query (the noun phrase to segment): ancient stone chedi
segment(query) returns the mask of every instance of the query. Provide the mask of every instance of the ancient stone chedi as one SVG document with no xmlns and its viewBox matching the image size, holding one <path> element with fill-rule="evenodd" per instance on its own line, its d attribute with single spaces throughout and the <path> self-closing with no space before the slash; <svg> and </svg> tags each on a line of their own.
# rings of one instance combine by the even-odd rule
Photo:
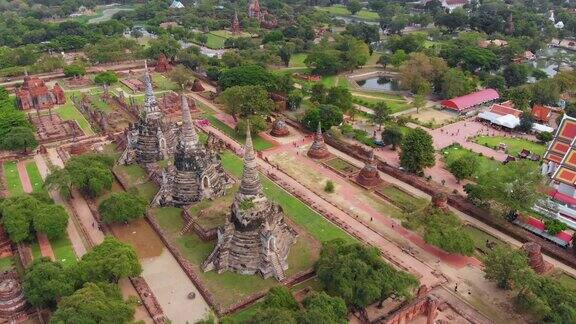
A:
<svg viewBox="0 0 576 324">
<path fill-rule="evenodd" d="M 34 76 L 29 76 L 26 72 L 22 86 L 15 91 L 17 106 L 22 110 L 26 110 L 35 109 L 39 110 L 52 108 L 56 105 L 66 104 L 66 98 L 63 90 L 57 82 L 51 90 L 46 85 L 44 81 L 39 78 Z"/>
<path fill-rule="evenodd" d="M 283 210 L 279 205 L 269 201 L 264 194 L 259 178 L 257 163 L 249 130 L 248 131 L 244 155 L 244 170 L 239 189 L 234 198 L 230 213 L 227 217 L 224 225 L 218 230 L 218 241 L 214 250 L 203 264 L 204 271 L 216 270 L 218 272 L 231 271 L 243 274 L 260 274 L 265 278 L 273 276 L 279 280 L 283 280 L 288 266 L 287 260 L 291 244 L 295 242 L 297 234 L 285 221 Z"/>
<path fill-rule="evenodd" d="M 144 81 L 145 85 L 145 96 L 144 109 L 140 114 L 138 122 L 127 131 L 127 146 L 120 159 L 120 163 L 125 164 L 130 164 L 134 163 L 145 164 L 156 162 L 164 159 L 168 157 L 173 147 L 174 137 L 174 133 L 171 125 L 165 122 L 163 114 L 159 108 L 156 97 L 153 91 L 152 83 L 146 64 Z"/>
<path fill-rule="evenodd" d="M 164 175 L 162 187 L 152 203 L 155 205 L 165 205 L 182 206 L 189 205 L 207 198 L 211 198 L 224 195 L 226 191 L 227 177 L 221 164 L 220 157 L 213 151 L 208 149 L 201 143 L 192 123 L 190 110 L 186 96 L 181 95 L 181 101 L 183 124 L 179 135 L 174 154 L 174 166 Z"/>
<path fill-rule="evenodd" d="M 322 159 L 327 158 L 330 154 L 326 145 L 322 134 L 321 125 L 319 122 L 318 125 L 317 131 L 314 137 L 314 140 L 310 147 L 308 151 L 308 156 L 315 159 Z"/>
</svg>

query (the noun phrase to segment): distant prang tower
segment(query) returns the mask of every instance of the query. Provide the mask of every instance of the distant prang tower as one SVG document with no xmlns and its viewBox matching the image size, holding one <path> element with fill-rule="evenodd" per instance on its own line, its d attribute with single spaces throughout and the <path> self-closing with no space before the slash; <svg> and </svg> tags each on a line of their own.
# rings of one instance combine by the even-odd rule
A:
<svg viewBox="0 0 576 324">
<path fill-rule="evenodd" d="M 241 29 L 238 17 L 237 11 L 235 11 L 234 17 L 232 21 L 231 28 L 231 30 L 232 34 L 237 35 L 241 34 Z"/>
<path fill-rule="evenodd" d="M 118 163 L 125 164 L 129 164 L 136 163 L 144 165 L 162 160 L 168 157 L 173 147 L 174 137 L 172 126 L 165 122 L 163 113 L 160 111 L 156 97 L 153 91 L 152 82 L 148 70 L 147 63 L 145 63 L 145 74 L 144 78 L 145 88 L 145 93 L 144 110 L 140 112 L 139 119 L 136 124 L 133 124 L 127 132 L 127 141 L 126 148 L 121 157 Z"/>
<path fill-rule="evenodd" d="M 250 0 L 248 6 L 248 16 L 253 19 L 257 19 L 259 21 L 261 20 L 262 16 L 261 8 L 260 7 L 259 0 Z"/>
<path fill-rule="evenodd" d="M 224 224 L 218 231 L 218 239 L 216 247 L 203 264 L 203 271 L 215 270 L 219 273 L 230 271 L 250 275 L 259 273 L 265 278 L 274 276 L 279 281 L 285 279 L 285 272 L 288 268 L 287 260 L 291 245 L 295 243 L 297 234 L 285 221 L 283 210 L 279 205 L 268 200 L 264 193 L 259 178 L 258 167 L 250 133 L 248 128 L 244 154 L 244 168 L 239 190 L 235 195 L 231 208 L 231 212 L 227 217 Z"/>
<path fill-rule="evenodd" d="M 182 93 L 181 98 L 182 116 L 183 122 L 176 146 L 174 157 L 174 165 L 168 174 L 164 174 L 161 188 L 153 201 L 152 205 L 168 205 L 180 207 L 188 205 L 206 199 L 222 196 L 226 193 L 227 177 L 221 164 L 220 158 L 217 153 L 206 148 L 200 141 L 193 124 L 187 98 Z"/>
</svg>

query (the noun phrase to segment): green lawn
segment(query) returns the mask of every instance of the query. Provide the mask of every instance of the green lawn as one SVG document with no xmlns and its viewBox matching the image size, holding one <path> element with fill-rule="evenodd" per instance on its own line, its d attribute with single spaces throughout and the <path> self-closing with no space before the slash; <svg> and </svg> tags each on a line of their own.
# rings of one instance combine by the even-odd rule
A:
<svg viewBox="0 0 576 324">
<path fill-rule="evenodd" d="M 428 200 L 421 198 L 417 198 L 405 192 L 394 185 L 388 185 L 383 188 L 376 190 L 385 196 L 404 211 L 411 212 L 422 208 L 428 204 Z"/>
<path fill-rule="evenodd" d="M 30 245 L 32 253 L 33 258 L 36 259 L 40 258 L 42 257 L 40 249 L 39 244 L 37 241 L 33 241 Z"/>
<path fill-rule="evenodd" d="M 154 182 L 150 181 L 136 186 L 135 188 L 137 192 L 138 195 L 148 202 L 151 202 L 155 196 L 158 192 L 159 188 L 158 187 Z"/>
<path fill-rule="evenodd" d="M 180 90 L 180 86 L 165 76 L 161 74 L 156 74 L 156 73 L 151 76 L 155 87 L 155 91 L 156 91 Z"/>
<path fill-rule="evenodd" d="M 263 279 L 259 275 L 248 276 L 230 272 L 226 272 L 219 274 L 214 271 L 206 272 L 201 271 L 201 265 L 213 250 L 215 246 L 215 242 L 202 241 L 197 235 L 188 233 L 182 236 L 179 233 L 184 224 L 179 208 L 159 208 L 152 211 L 161 226 L 182 253 L 192 264 L 195 270 L 210 291 L 222 305 L 227 306 L 236 302 L 240 299 L 258 291 L 266 290 L 279 284 L 274 278 Z M 285 275 L 290 276 L 307 269 L 311 268 L 316 260 L 318 251 L 314 252 L 316 243 L 308 234 L 302 233 L 291 248 L 288 260 L 290 267 Z"/>
<path fill-rule="evenodd" d="M 206 33 L 207 39 L 205 46 L 214 49 L 219 49 L 223 48 L 226 40 L 226 38 L 219 36 L 216 35 L 212 33 Z"/>
<path fill-rule="evenodd" d="M 329 222 L 322 216 L 311 209 L 299 200 L 285 191 L 280 187 L 263 175 L 261 175 L 261 179 L 266 196 L 271 200 L 276 202 L 282 206 L 287 216 L 310 233 L 318 240 L 323 242 L 338 238 L 341 238 L 349 242 L 356 242 L 356 240 L 338 227 Z M 237 178 L 241 177 L 243 169 L 243 164 L 241 159 L 230 152 L 224 152 L 221 156 L 223 165 L 225 169 Z"/>
<path fill-rule="evenodd" d="M 76 263 L 76 255 L 74 251 L 70 240 L 66 232 L 60 238 L 51 240 L 50 241 L 53 251 L 57 260 L 63 263 L 64 266 L 68 266 Z"/>
<path fill-rule="evenodd" d="M 226 134 L 240 143 L 243 144 L 245 143 L 245 137 L 238 135 L 235 130 L 212 115 L 205 114 L 205 118 L 209 120 L 213 126 Z M 260 151 L 268 149 L 273 147 L 274 145 L 261 137 L 257 135 L 253 135 L 252 137 L 255 150 Z"/>
<path fill-rule="evenodd" d="M 475 175 L 473 176 L 474 178 L 481 174 L 488 172 L 497 168 L 501 163 L 495 160 L 490 159 L 484 156 L 480 156 L 480 155 L 469 150 L 465 149 L 458 145 L 454 145 L 442 150 L 443 155 L 445 164 L 448 165 L 454 161 L 462 157 L 478 160 L 478 169 Z"/>
<path fill-rule="evenodd" d="M 24 193 L 24 192 L 17 168 L 17 163 L 14 161 L 8 161 L 3 163 L 3 171 L 6 183 L 7 188 L 11 196 L 19 195 Z"/>
<path fill-rule="evenodd" d="M 334 15 L 341 16 L 350 16 L 361 19 L 375 21 L 379 20 L 379 16 L 378 13 L 363 9 L 355 14 L 356 15 L 351 15 L 351 12 L 345 7 L 341 5 L 335 5 L 328 7 L 317 7 L 316 6 L 317 10 L 324 11 L 328 12 Z"/>
<path fill-rule="evenodd" d="M 112 108 L 107 103 L 102 100 L 99 94 L 95 94 L 90 96 L 91 98 L 91 100 L 95 108 L 104 112 L 111 112 L 112 110 Z"/>
<path fill-rule="evenodd" d="M 321 81 L 325 86 L 329 88 L 339 86 L 347 88 L 350 88 L 350 84 L 345 76 L 334 75 L 336 76 L 324 76 Z"/>
<path fill-rule="evenodd" d="M 474 142 L 479 144 L 485 146 L 495 149 L 497 149 L 500 143 L 503 143 L 507 145 L 506 153 L 513 156 L 517 156 L 523 149 L 528 149 L 533 153 L 538 155 L 543 156 L 546 150 L 546 146 L 540 143 L 537 143 L 526 139 L 520 138 L 513 138 L 501 136 L 479 136 L 474 138 Z"/>
<path fill-rule="evenodd" d="M 0 258 L 0 271 L 4 271 L 8 270 L 14 266 L 14 263 L 13 256 L 6 256 L 8 257 L 4 257 Z"/>
<path fill-rule="evenodd" d="M 470 235 L 474 242 L 476 249 L 480 252 L 480 256 L 489 252 L 490 250 L 486 245 L 486 241 L 493 242 L 497 243 L 497 245 L 505 245 L 506 243 L 495 237 L 481 230 L 469 225 L 462 227 L 462 230 Z"/>
<path fill-rule="evenodd" d="M 359 168 L 340 158 L 337 157 L 325 162 L 328 165 L 336 170 L 337 170 L 343 173 L 353 173 L 360 170 L 359 169 Z"/>
<path fill-rule="evenodd" d="M 31 162 L 26 163 L 26 169 L 28 176 L 33 188 L 33 191 L 41 191 L 42 189 L 43 181 L 37 166 L 35 162 L 31 160 Z"/>
<path fill-rule="evenodd" d="M 253 35 L 247 32 L 242 32 L 238 35 L 233 34 L 231 31 L 222 29 L 224 30 L 220 30 L 210 31 L 210 34 L 212 34 L 216 36 L 228 39 L 228 38 L 245 37 L 250 37 Z"/>
<path fill-rule="evenodd" d="M 139 165 L 134 164 L 132 165 L 120 165 L 114 166 L 115 171 L 126 181 L 133 185 L 143 184 L 147 179 L 148 175 L 145 169 Z"/>
<path fill-rule="evenodd" d="M 353 99 L 354 103 L 360 104 L 369 108 L 379 102 L 384 101 L 388 106 L 391 110 L 391 113 L 394 113 L 406 110 L 412 108 L 405 100 L 402 96 L 398 95 L 378 92 L 356 91 L 352 91 Z"/>
<path fill-rule="evenodd" d="M 56 111 L 60 117 L 64 120 L 76 120 L 83 131 L 87 135 L 93 135 L 94 133 L 88 121 L 75 107 L 71 99 L 72 92 L 68 92 L 66 95 L 67 97 L 67 101 L 64 105 L 57 108 Z M 79 92 L 74 92 L 78 95 L 79 95 Z"/>
<path fill-rule="evenodd" d="M 308 54 L 304 53 L 298 53 L 291 56 L 289 64 L 289 67 L 306 67 L 306 65 L 303 61 L 307 58 Z"/>
<path fill-rule="evenodd" d="M 564 286 L 571 289 L 576 290 L 576 278 L 573 277 L 560 270 L 557 270 L 550 274 L 550 277 L 558 281 L 564 285 L 562 286 Z"/>
</svg>

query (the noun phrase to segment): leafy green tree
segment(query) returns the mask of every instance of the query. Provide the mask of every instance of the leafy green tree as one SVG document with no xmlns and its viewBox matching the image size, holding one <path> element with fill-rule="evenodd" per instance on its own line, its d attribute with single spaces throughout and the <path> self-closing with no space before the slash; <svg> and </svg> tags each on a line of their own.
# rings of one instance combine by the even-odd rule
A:
<svg viewBox="0 0 576 324">
<path fill-rule="evenodd" d="M 32 231 L 32 220 L 37 210 L 43 203 L 30 195 L 21 195 L 19 196 L 11 197 L 5 200 L 0 203 L 0 209 L 2 216 L 2 222 L 5 229 L 9 235 L 11 240 L 17 243 L 24 241 L 30 238 Z"/>
<path fill-rule="evenodd" d="M 294 312 L 286 309 L 272 308 L 268 308 L 259 310 L 250 318 L 245 321 L 246 324 L 255 324 L 278 323 L 295 324 L 297 323 Z"/>
<path fill-rule="evenodd" d="M 477 158 L 472 158 L 464 156 L 448 164 L 448 168 L 450 171 L 456 178 L 459 182 L 464 179 L 470 178 L 477 172 L 479 165 Z"/>
<path fill-rule="evenodd" d="M 326 243 L 322 250 L 320 258 L 316 266 L 318 277 L 330 295 L 341 297 L 351 309 L 362 309 L 378 300 L 383 300 L 394 294 L 408 298 L 412 289 L 418 285 L 418 281 L 409 274 L 396 270 L 382 260 L 376 248 L 370 248 L 357 244 L 347 244 L 342 240 L 334 240 Z"/>
<path fill-rule="evenodd" d="M 303 301 L 304 308 L 306 309 L 305 314 L 301 316 L 309 320 L 300 319 L 299 322 L 310 323 L 338 323 L 342 324 L 347 322 L 347 315 L 348 311 L 345 303 L 343 299 L 339 297 L 333 297 L 323 292 L 314 292 Z M 322 318 L 326 317 L 325 320 L 310 320 L 318 317 L 318 314 L 322 314 Z"/>
<path fill-rule="evenodd" d="M 372 43 L 376 42 L 380 40 L 379 30 L 378 26 L 374 25 L 370 25 L 363 22 L 358 23 L 351 23 L 346 25 L 346 29 L 342 34 L 350 35 L 356 38 L 363 40 L 368 45 Z"/>
<path fill-rule="evenodd" d="M 279 30 L 274 30 L 272 31 L 267 33 L 263 36 L 262 40 L 262 44 L 272 43 L 276 43 L 281 42 L 284 40 L 284 36 L 282 32 Z"/>
<path fill-rule="evenodd" d="M 362 6 L 358 0 L 352 0 L 347 3 L 346 7 L 350 12 L 353 16 L 354 15 L 362 9 Z"/>
<path fill-rule="evenodd" d="M 436 16 L 435 22 L 439 25 L 446 27 L 450 33 L 454 33 L 457 30 L 461 28 L 465 28 L 467 24 L 468 20 L 468 16 L 465 10 L 461 8 L 458 8 L 450 13 L 446 13 Z"/>
<path fill-rule="evenodd" d="M 127 323 L 132 321 L 135 313 L 134 305 L 125 302 L 119 289 L 116 285 L 103 283 L 86 283 L 83 288 L 79 289 L 71 295 L 63 298 L 58 305 L 58 309 L 54 312 L 50 322 L 53 323 Z"/>
<path fill-rule="evenodd" d="M 271 288 L 266 297 L 262 305 L 267 308 L 271 308 L 288 309 L 294 311 L 299 310 L 299 305 L 290 291 L 290 290 L 283 286 Z"/>
<path fill-rule="evenodd" d="M 428 94 L 431 89 L 438 86 L 443 76 L 448 69 L 446 62 L 442 58 L 430 57 L 422 53 L 411 53 L 408 61 L 402 66 L 400 76 L 401 85 L 406 89 L 414 93 Z M 428 87 L 428 91 L 424 89 Z"/>
<path fill-rule="evenodd" d="M 269 90 L 274 90 L 276 87 L 276 80 L 275 76 L 261 66 L 255 65 L 243 65 L 237 67 L 231 68 L 221 72 L 218 81 L 219 86 L 224 90 L 234 86 L 261 86 Z"/>
<path fill-rule="evenodd" d="M 532 93 L 532 104 L 555 105 L 560 97 L 560 87 L 558 83 L 553 79 L 544 79 L 546 80 L 541 80 L 529 86 Z"/>
<path fill-rule="evenodd" d="M 528 161 L 518 161 L 513 163 L 508 163 L 488 172 L 479 175 L 475 185 L 471 186 L 468 196 L 491 204 L 494 209 L 501 211 L 501 215 L 505 215 L 512 211 L 513 212 L 528 209 L 544 196 L 541 190 L 542 180 L 542 176 L 538 166 Z"/>
<path fill-rule="evenodd" d="M 507 99 L 512 101 L 514 103 L 515 107 L 522 110 L 527 110 L 530 106 L 530 102 L 532 99 L 532 94 L 527 87 L 516 87 L 510 89 L 506 94 Z"/>
<path fill-rule="evenodd" d="M 551 235 L 555 235 L 567 229 L 567 225 L 563 222 L 556 219 L 546 219 L 544 223 L 545 223 L 545 227 L 547 232 Z"/>
<path fill-rule="evenodd" d="M 343 116 L 342 111 L 338 107 L 331 105 L 321 105 L 317 107 L 312 107 L 307 110 L 302 120 L 304 127 L 311 131 L 316 131 L 319 122 L 321 123 L 322 131 L 327 131 L 333 126 L 340 125 L 343 121 Z"/>
<path fill-rule="evenodd" d="M 439 247 L 443 250 L 450 253 L 456 253 L 469 256 L 473 254 L 475 250 L 475 245 L 473 240 L 467 232 L 463 231 L 461 223 L 458 217 L 450 212 L 446 212 L 439 209 L 432 209 L 425 217 L 425 221 L 426 223 L 424 235 L 424 240 L 428 243 Z"/>
<path fill-rule="evenodd" d="M 460 69 L 453 68 L 446 71 L 442 77 L 441 88 L 441 94 L 443 98 L 447 99 L 465 95 L 470 93 L 474 91 L 477 87 L 477 83 L 475 79 L 467 75 Z"/>
<path fill-rule="evenodd" d="M 338 107 L 344 112 L 349 112 L 353 108 L 352 101 L 352 95 L 349 89 L 345 87 L 341 86 L 337 86 L 328 89 L 327 94 L 323 102 L 320 103 L 324 104 L 333 105 Z"/>
<path fill-rule="evenodd" d="M 243 118 L 250 117 L 254 115 L 268 115 L 274 108 L 274 104 L 268 95 L 268 93 L 263 86 L 232 86 L 221 93 L 219 98 L 226 108 L 226 112 L 230 114 L 234 117 L 239 117 Z"/>
<path fill-rule="evenodd" d="M 426 40 L 426 35 L 422 33 L 410 33 L 403 35 L 393 35 L 388 38 L 386 46 L 393 54 L 398 50 L 402 50 L 406 53 L 409 54 L 413 52 L 417 52 L 421 51 Z"/>
<path fill-rule="evenodd" d="M 546 143 L 552 140 L 554 136 L 551 132 L 541 132 L 536 135 L 536 136 L 539 141 L 543 143 Z"/>
<path fill-rule="evenodd" d="M 424 168 L 430 167 L 435 164 L 434 150 L 432 137 L 425 131 L 419 128 L 411 129 L 404 138 L 401 145 L 400 164 L 403 168 L 409 172 L 416 173 L 422 172 Z"/>
<path fill-rule="evenodd" d="M 9 99 L 9 93 L 7 89 L 5 87 L 1 86 L 0 87 L 0 102 L 3 102 Z"/>
<path fill-rule="evenodd" d="M 30 128 L 32 127 L 26 115 L 23 111 L 17 110 L 8 100 L 0 101 L 0 138 L 3 138 L 13 131 L 11 129 L 22 127 L 26 127 Z"/>
<path fill-rule="evenodd" d="M 394 126 L 387 126 L 381 135 L 382 135 L 382 141 L 387 145 L 391 145 L 393 150 L 396 150 L 397 146 L 398 146 L 402 143 L 403 139 L 403 133 L 400 127 L 398 126 L 392 125 Z"/>
<path fill-rule="evenodd" d="M 95 76 L 94 81 L 97 84 L 103 85 L 104 84 L 110 85 L 115 83 L 118 82 L 118 77 L 116 73 L 112 71 L 107 71 L 99 73 Z"/>
<path fill-rule="evenodd" d="M 506 87 L 506 83 L 504 78 L 502 76 L 498 75 L 488 75 L 484 80 L 484 84 L 486 88 L 492 88 L 496 90 L 500 93 L 503 93 Z"/>
<path fill-rule="evenodd" d="M 75 156 L 68 161 L 63 169 L 57 170 L 48 176 L 45 181 L 44 188 L 58 190 L 68 198 L 72 187 L 74 187 L 82 191 L 89 196 L 94 197 L 101 195 L 105 191 L 111 189 L 114 178 L 111 169 L 114 164 L 114 158 L 101 154 L 83 154 L 85 155 Z"/>
<path fill-rule="evenodd" d="M 50 204 L 46 204 L 38 209 L 33 218 L 33 226 L 36 232 L 46 234 L 49 239 L 55 239 L 61 237 L 66 231 L 68 223 L 68 214 L 64 208 L 60 205 Z"/>
<path fill-rule="evenodd" d="M 115 283 L 122 278 L 139 276 L 142 271 L 137 254 L 132 246 L 121 242 L 113 237 L 107 236 L 102 243 L 98 245 L 82 257 L 81 261 L 78 266 L 78 274 L 81 282 L 99 282 L 99 281 Z"/>
<path fill-rule="evenodd" d="M 137 195 L 125 192 L 118 193 L 114 193 L 99 204 L 99 212 L 104 222 L 109 223 L 128 222 L 128 221 L 144 217 L 146 212 L 146 201 Z"/>
<path fill-rule="evenodd" d="M 302 92 L 298 89 L 295 89 L 289 93 L 287 99 L 287 105 L 290 110 L 294 111 L 299 109 L 303 100 L 303 96 Z"/>
<path fill-rule="evenodd" d="M 254 115 L 249 117 L 238 120 L 235 130 L 238 137 L 245 137 L 247 132 L 247 121 L 250 121 L 250 126 L 251 132 L 255 134 L 264 131 L 268 128 L 268 124 L 263 116 L 259 115 Z"/>
<path fill-rule="evenodd" d="M 1 145 L 2 149 L 9 150 L 21 150 L 26 152 L 30 149 L 34 149 L 38 146 L 38 142 L 36 138 L 33 130 L 29 127 L 23 126 L 18 127 L 12 127 L 8 133 L 3 137 L 1 141 Z"/>
<path fill-rule="evenodd" d="M 188 85 L 192 83 L 193 79 L 194 79 L 191 71 L 183 65 L 179 64 L 180 65 L 175 66 L 168 74 L 169 79 L 174 82 L 181 87 L 185 88 Z"/>
<path fill-rule="evenodd" d="M 428 87 L 424 86 L 426 87 L 421 87 L 415 95 L 414 95 L 412 104 L 416 109 L 416 113 L 418 114 L 420 109 L 421 109 L 426 106 L 427 99 L 427 95 L 429 92 Z"/>
<path fill-rule="evenodd" d="M 74 291 L 74 283 L 71 277 L 61 263 L 51 261 L 47 258 L 34 259 L 36 260 L 26 270 L 23 281 L 23 288 L 24 294 L 28 302 L 35 307 L 42 308 L 47 307 L 54 309 L 58 301 L 62 297 L 71 295 Z"/>
<path fill-rule="evenodd" d="M 518 131 L 527 133 L 531 131 L 534 123 L 534 120 L 531 114 L 524 112 L 520 117 L 520 123 L 515 129 Z"/>
<path fill-rule="evenodd" d="M 86 74 L 86 70 L 84 66 L 75 64 L 70 64 L 72 65 L 65 66 L 64 69 L 64 73 L 66 77 L 75 77 L 82 76 Z"/>
<path fill-rule="evenodd" d="M 486 256 L 484 263 L 485 278 L 492 281 L 495 281 L 499 287 L 510 289 L 520 274 L 529 271 L 528 258 L 521 250 L 513 249 L 508 246 L 503 245 L 499 245 L 490 251 Z"/>
<path fill-rule="evenodd" d="M 409 57 L 407 53 L 404 50 L 400 49 L 394 52 L 390 58 L 390 64 L 397 68 L 401 65 L 406 61 L 407 61 Z"/>
<path fill-rule="evenodd" d="M 504 78 L 508 87 L 512 87 L 519 86 L 526 83 L 529 72 L 527 66 L 520 64 L 510 64 L 504 68 L 503 73 Z"/>
<path fill-rule="evenodd" d="M 378 60 L 377 63 L 382 65 L 385 70 L 387 66 L 389 64 L 391 64 L 392 59 L 392 55 L 388 53 L 385 53 L 381 55 Z"/>
<path fill-rule="evenodd" d="M 337 50 L 326 48 L 314 48 L 304 61 L 305 64 L 311 69 L 312 69 L 312 73 L 322 75 L 333 75 L 338 73 L 344 68 L 344 64 L 340 58 L 340 52 Z"/>
<path fill-rule="evenodd" d="M 156 59 L 163 53 L 166 57 L 170 59 L 174 59 L 181 47 L 177 40 L 171 37 L 167 36 L 161 36 L 156 39 L 152 39 L 148 44 L 148 46 L 146 50 L 146 54 L 148 58 Z"/>
<path fill-rule="evenodd" d="M 379 129 L 381 130 L 383 124 L 390 119 L 390 116 L 391 110 L 388 106 L 385 101 L 380 101 L 374 106 L 373 110 L 373 114 L 369 115 L 372 122 L 378 125 L 379 125 Z"/>
</svg>

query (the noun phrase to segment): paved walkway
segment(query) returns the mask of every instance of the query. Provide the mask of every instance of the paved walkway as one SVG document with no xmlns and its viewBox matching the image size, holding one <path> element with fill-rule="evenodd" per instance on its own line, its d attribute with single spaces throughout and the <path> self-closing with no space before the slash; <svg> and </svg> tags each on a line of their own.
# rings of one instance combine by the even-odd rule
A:
<svg viewBox="0 0 576 324">
<path fill-rule="evenodd" d="M 33 188 L 28 175 L 26 168 L 26 164 L 27 160 L 18 161 L 17 168 L 22 185 L 25 193 L 33 193 Z M 43 257 L 47 257 L 54 261 L 55 259 L 55 255 L 53 251 L 52 247 L 46 235 L 44 234 L 37 233 L 37 238 L 40 249 L 41 254 Z"/>
</svg>

